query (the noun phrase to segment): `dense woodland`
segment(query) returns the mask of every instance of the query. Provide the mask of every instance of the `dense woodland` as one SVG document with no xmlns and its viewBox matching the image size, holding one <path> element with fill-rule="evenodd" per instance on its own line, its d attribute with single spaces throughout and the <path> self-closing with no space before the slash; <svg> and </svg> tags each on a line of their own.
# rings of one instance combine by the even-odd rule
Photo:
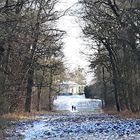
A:
<svg viewBox="0 0 140 140">
<path fill-rule="evenodd" d="M 38 110 L 41 108 L 40 103 L 44 102 L 43 108 L 51 110 L 51 105 L 53 96 L 52 95 L 57 92 L 56 84 L 61 77 L 61 73 L 63 73 L 64 69 L 62 60 L 63 56 L 62 47 L 63 49 L 63 44 L 62 39 L 65 33 L 65 32 L 58 29 L 56 25 L 58 20 L 64 14 L 55 10 L 55 7 L 57 3 L 57 0 L 1 0 L 0 3 L 0 114 L 16 111 L 23 111 L 30 112 L 32 108 Z"/>
<path fill-rule="evenodd" d="M 22 111 L 29 112 L 33 109 L 39 111 L 40 109 L 51 110 L 52 108 L 52 102 L 55 96 L 59 91 L 57 83 L 64 79 L 65 70 L 63 62 L 63 38 L 66 32 L 57 28 L 57 22 L 66 12 L 56 11 L 57 0 L 1 0 L 0 3 L 0 114 L 17 111 Z M 90 68 L 94 70 L 95 76 L 93 84 L 85 88 L 86 96 L 94 98 L 101 98 L 104 102 L 104 107 L 110 108 L 115 108 L 119 111 L 126 109 L 133 112 L 140 112 L 140 66 L 140 0 L 79 0 L 79 6 L 82 10 L 79 10 L 82 30 L 84 35 L 89 40 L 89 48 L 91 52 L 95 52 L 88 56 L 90 63 Z M 75 78 L 77 74 L 75 70 L 75 73 L 69 73 L 70 79 Z M 84 76 L 80 75 L 81 79 L 84 81 Z M 80 83 L 79 78 L 76 81 Z"/>
<path fill-rule="evenodd" d="M 80 13 L 83 20 L 82 25 L 83 32 L 86 38 L 90 39 L 89 47 L 92 52 L 94 51 L 94 53 L 89 55 L 90 67 L 95 71 L 95 77 L 93 85 L 86 87 L 85 91 L 86 91 L 88 97 L 92 97 L 101 98 L 105 103 L 105 107 L 114 108 L 114 107 L 119 111 L 124 110 L 128 110 L 134 112 L 140 112 L 140 1 L 138 0 L 80 0 L 79 2 L 82 8 Z"/>
</svg>

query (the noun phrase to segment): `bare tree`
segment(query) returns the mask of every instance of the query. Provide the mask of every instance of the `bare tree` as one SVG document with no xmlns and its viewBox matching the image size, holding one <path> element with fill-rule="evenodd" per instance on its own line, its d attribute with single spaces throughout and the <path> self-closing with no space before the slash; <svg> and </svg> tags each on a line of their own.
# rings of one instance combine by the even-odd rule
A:
<svg viewBox="0 0 140 140">
<path fill-rule="evenodd" d="M 132 71 L 134 70 L 136 73 L 134 66 L 139 67 L 139 36 L 139 22 L 139 3 L 136 7 L 136 2 L 132 1 L 108 0 L 103 1 L 101 0 L 93 0 L 95 1 L 90 0 L 86 1 L 87 0 L 81 0 L 80 2 L 85 10 L 82 13 L 82 18 L 85 22 L 85 26 L 83 27 L 83 31 L 84 35 L 97 43 L 101 45 L 101 50 L 105 49 L 107 52 L 106 54 L 109 59 L 105 60 L 101 59 L 104 53 L 98 54 L 100 59 L 101 60 L 96 63 L 95 67 L 100 65 L 105 67 L 106 71 L 109 72 L 112 80 L 112 84 L 114 85 L 114 91 L 113 89 L 117 110 L 119 111 L 126 108 L 134 112 L 139 108 L 134 102 L 136 99 L 137 91 L 134 90 L 130 93 L 126 88 L 128 83 L 132 83 L 132 77 L 128 77 L 128 75 L 136 75 Z M 130 73 L 129 69 L 130 65 L 132 68 Z M 96 61 L 91 61 L 94 65 Z M 103 77 L 103 84 L 105 77 Z M 137 87 L 138 82 L 135 86 Z M 135 66 L 133 65 L 135 62 Z"/>
</svg>

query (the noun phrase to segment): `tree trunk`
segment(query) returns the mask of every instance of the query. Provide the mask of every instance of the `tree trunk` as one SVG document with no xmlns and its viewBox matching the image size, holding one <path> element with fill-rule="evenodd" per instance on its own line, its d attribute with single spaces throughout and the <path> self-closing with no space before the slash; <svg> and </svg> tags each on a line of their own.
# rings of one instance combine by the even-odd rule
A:
<svg viewBox="0 0 140 140">
<path fill-rule="evenodd" d="M 116 69 L 116 67 L 117 63 L 115 66 L 115 62 L 117 61 L 113 60 L 116 58 L 113 53 L 109 42 L 108 41 L 107 39 L 105 43 L 103 40 L 101 40 L 104 45 L 106 48 L 109 54 L 110 61 L 112 68 L 113 76 L 113 80 L 112 80 L 114 87 L 114 92 L 115 98 L 116 108 L 119 113 L 120 111 L 120 106 L 118 92 L 119 87 L 118 84 L 117 67 Z"/>
<path fill-rule="evenodd" d="M 118 88 L 116 79 L 113 79 L 114 91 L 115 98 L 116 106 L 117 111 L 120 112 L 120 107 L 118 95 L 118 91 L 117 88 Z"/>
<path fill-rule="evenodd" d="M 53 110 L 52 109 L 52 105 L 51 92 L 51 88 L 49 88 L 49 111 Z"/>
<path fill-rule="evenodd" d="M 37 100 L 37 111 L 40 111 L 40 103 L 41 91 L 41 86 L 40 84 L 38 88 L 37 91 L 38 89 Z"/>
<path fill-rule="evenodd" d="M 50 76 L 49 87 L 48 91 L 49 89 L 49 111 L 53 110 L 52 109 L 52 81 L 53 83 L 52 79 L 53 81 L 52 68 L 50 68 Z"/>
<path fill-rule="evenodd" d="M 105 102 L 104 107 L 107 107 L 107 88 L 105 78 L 105 74 L 104 67 L 102 67 L 102 71 L 103 77 L 102 76 L 103 84 L 103 92 L 104 104 Z"/>
<path fill-rule="evenodd" d="M 33 77 L 34 71 L 32 67 L 31 67 L 28 72 L 27 86 L 26 98 L 25 103 L 25 112 L 31 112 L 31 98 L 33 83 Z"/>
</svg>

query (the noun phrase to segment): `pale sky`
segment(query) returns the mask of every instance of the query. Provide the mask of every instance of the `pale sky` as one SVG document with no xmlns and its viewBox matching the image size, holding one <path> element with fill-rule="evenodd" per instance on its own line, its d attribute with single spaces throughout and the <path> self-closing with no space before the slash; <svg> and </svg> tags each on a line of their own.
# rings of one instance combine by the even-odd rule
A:
<svg viewBox="0 0 140 140">
<path fill-rule="evenodd" d="M 89 71 L 88 64 L 87 59 L 86 61 L 86 56 L 82 55 L 81 52 L 82 50 L 83 52 L 86 48 L 85 43 L 81 37 L 82 33 L 81 29 L 79 25 L 76 21 L 77 21 L 77 17 L 76 16 L 72 16 L 67 14 L 68 15 L 66 15 L 60 19 L 59 24 L 58 23 L 59 28 L 67 32 L 67 34 L 63 40 L 65 44 L 64 43 L 64 48 L 65 62 L 66 66 L 71 70 L 72 70 L 79 67 L 84 68 L 86 73 Z M 72 6 L 72 8 L 75 9 L 76 9 L 76 5 L 75 8 L 73 5 L 78 1 L 76 0 L 61 0 L 61 2 L 58 7 L 60 8 L 58 9 L 64 10 L 68 8 Z M 87 82 L 89 83 L 91 75 L 88 74 L 87 77 Z"/>
</svg>

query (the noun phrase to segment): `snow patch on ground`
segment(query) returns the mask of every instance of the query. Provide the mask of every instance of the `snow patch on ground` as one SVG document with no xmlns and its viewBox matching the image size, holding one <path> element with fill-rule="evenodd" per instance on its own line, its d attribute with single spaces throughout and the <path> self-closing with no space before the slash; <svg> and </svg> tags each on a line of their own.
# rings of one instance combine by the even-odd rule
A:
<svg viewBox="0 0 140 140">
<path fill-rule="evenodd" d="M 19 138 L 25 140 L 45 140 L 43 139 L 52 140 L 140 140 L 140 119 L 121 119 L 110 115 L 102 114 L 92 114 L 70 113 L 72 114 L 67 114 L 47 115 L 43 115 L 37 116 L 38 120 L 34 121 L 16 122 L 15 129 L 16 131 L 12 133 L 14 134 L 13 138 Z M 14 139 L 8 139 L 11 140 L 16 140 Z"/>
<path fill-rule="evenodd" d="M 55 98 L 53 105 L 54 103 L 54 110 L 66 110 L 72 112 L 73 112 L 72 107 L 72 106 L 76 107 L 76 112 L 90 112 L 93 111 L 91 112 L 95 111 L 95 113 L 97 109 L 100 109 L 101 110 L 102 105 L 102 101 L 99 99 L 89 99 L 85 98 L 85 95 L 69 95 L 65 96 L 61 95 L 56 97 L 58 98 L 56 100 Z"/>
</svg>

